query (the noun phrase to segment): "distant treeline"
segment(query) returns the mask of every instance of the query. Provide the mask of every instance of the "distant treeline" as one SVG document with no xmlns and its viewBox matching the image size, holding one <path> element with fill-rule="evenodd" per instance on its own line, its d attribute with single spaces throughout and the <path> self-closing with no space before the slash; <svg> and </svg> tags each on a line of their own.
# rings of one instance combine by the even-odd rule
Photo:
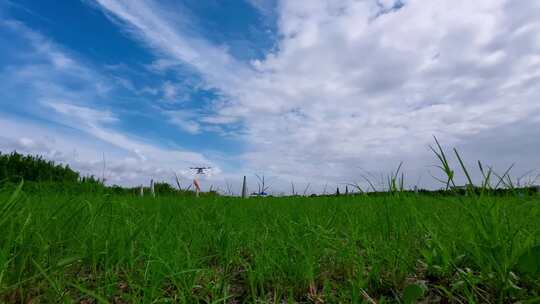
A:
<svg viewBox="0 0 540 304">
<path fill-rule="evenodd" d="M 67 165 L 62 165 L 56 164 L 52 161 L 44 159 L 40 156 L 24 155 L 14 152 L 7 154 L 2 154 L 0 151 L 0 180 L 19 181 L 22 179 L 26 181 L 47 182 L 80 182 L 81 179 L 79 173 L 73 170 Z"/>
<path fill-rule="evenodd" d="M 81 176 L 80 173 L 74 170 L 67 165 L 61 165 L 37 155 L 25 155 L 15 152 L 7 154 L 0 152 L 0 185 L 5 185 L 4 190 L 12 189 L 9 185 L 13 186 L 24 180 L 24 190 L 29 193 L 47 190 L 47 192 L 61 192 L 68 193 L 105 191 L 106 187 L 99 179 L 92 176 Z"/>
<path fill-rule="evenodd" d="M 511 195 L 536 195 L 540 193 L 540 190 L 538 186 L 529 186 L 508 188 L 495 188 L 497 189 L 488 188 L 482 189 L 482 188 L 473 186 L 468 188 L 460 187 L 453 188 L 446 190 L 442 189 L 436 190 L 421 189 L 413 190 L 405 190 L 392 193 L 407 194 L 411 195 L 415 194 L 419 194 L 437 196 L 452 196 L 459 195 L 457 196 L 478 195 L 502 196 Z M 371 196 L 387 196 L 391 191 L 378 191 L 376 192 L 357 192 L 346 194 L 337 192 L 332 194 L 318 195 L 321 196 L 345 196 L 349 195 L 356 196 L 364 195 Z M 317 196 L 316 194 L 311 196 Z"/>
</svg>

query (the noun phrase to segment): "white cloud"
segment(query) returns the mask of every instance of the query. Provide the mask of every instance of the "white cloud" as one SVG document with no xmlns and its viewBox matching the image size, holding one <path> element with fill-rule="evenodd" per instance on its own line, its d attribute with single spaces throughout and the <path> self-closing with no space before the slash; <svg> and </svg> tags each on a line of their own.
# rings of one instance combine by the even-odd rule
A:
<svg viewBox="0 0 540 304">
<path fill-rule="evenodd" d="M 66 116 L 67 118 L 72 119 L 74 124 L 86 124 L 95 125 L 101 123 L 109 123 L 118 121 L 117 117 L 116 117 L 109 111 L 101 111 L 85 107 L 74 105 L 66 102 L 52 101 L 43 101 L 43 104 L 53 109 L 57 112 L 61 114 Z"/>
<path fill-rule="evenodd" d="M 169 100 L 172 100 L 176 98 L 177 96 L 177 88 L 168 81 L 163 84 L 163 89 L 164 97 Z"/>
<path fill-rule="evenodd" d="M 200 127 L 199 123 L 195 120 L 197 115 L 197 114 L 193 112 L 177 110 L 178 111 L 168 111 L 164 113 L 169 117 L 169 122 L 179 127 L 184 131 L 192 134 L 196 134 L 200 132 Z"/>
<path fill-rule="evenodd" d="M 161 87 L 162 99 L 165 103 L 172 104 L 177 104 L 186 102 L 190 100 L 190 92 L 191 92 L 198 87 L 189 81 L 175 82 L 169 81 L 165 81 Z"/>
<path fill-rule="evenodd" d="M 276 8 L 277 2 L 278 1 L 272 0 L 247 0 L 247 2 L 255 8 L 262 14 L 265 16 L 269 17 L 276 13 L 277 6 Z"/>
<path fill-rule="evenodd" d="M 426 146 L 436 134 L 445 144 L 470 146 L 477 137 L 497 137 L 496 130 L 510 125 L 514 131 L 505 142 L 510 143 L 521 136 L 519 125 L 532 122 L 540 112 L 540 88 L 537 84 L 540 77 L 539 3 L 535 1 L 448 0 L 426 1 L 414 0 L 402 1 L 403 7 L 396 6 L 394 1 L 355 1 L 351 0 L 313 1 L 282 0 L 277 7 L 279 33 L 281 37 L 277 50 L 251 65 L 234 60 L 223 48 L 212 45 L 203 38 L 188 34 L 153 2 L 130 3 L 114 0 L 96 0 L 105 11 L 119 19 L 140 39 L 152 47 L 165 59 L 174 58 L 187 64 L 200 73 L 209 86 L 219 89 L 228 99 L 215 105 L 215 115 L 242 120 L 249 151 L 243 156 L 250 168 L 269 172 L 284 179 L 302 179 L 344 181 L 358 177 L 359 167 L 365 170 L 389 170 L 401 160 L 410 162 L 409 168 L 426 171 L 424 166 L 431 163 Z M 500 147 L 494 144 L 477 148 L 496 162 L 503 159 L 492 152 Z"/>
</svg>

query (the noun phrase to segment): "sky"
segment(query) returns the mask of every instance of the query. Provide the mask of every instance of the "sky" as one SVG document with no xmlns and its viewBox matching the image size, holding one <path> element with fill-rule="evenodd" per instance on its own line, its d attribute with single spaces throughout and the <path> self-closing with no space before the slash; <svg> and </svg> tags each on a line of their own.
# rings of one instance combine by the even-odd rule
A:
<svg viewBox="0 0 540 304">
<path fill-rule="evenodd" d="M 212 166 L 208 176 L 201 177 L 203 186 L 224 189 L 228 183 L 237 194 L 245 174 L 251 190 L 256 190 L 256 174 L 265 175 L 271 193 L 290 192 L 291 186 L 309 193 L 357 182 L 367 188 L 363 175 L 371 177 L 381 188 L 383 177 L 403 163 L 407 187 L 440 188 L 436 178 L 441 176 L 430 148 L 435 135 L 448 150 L 456 146 L 471 169 L 478 160 L 500 172 L 515 163 L 512 175 L 527 180 L 540 165 L 540 2 L 503 0 L 308 0 L 161 0 L 60 0 L 56 1 L 0 0 L 0 151 L 36 154 L 71 166 L 83 174 L 106 178 L 108 184 L 131 185 L 147 184 L 150 179 L 172 182 L 176 173 L 185 186 L 193 180 L 192 166 Z M 457 172 L 459 182 L 464 175 Z"/>
</svg>

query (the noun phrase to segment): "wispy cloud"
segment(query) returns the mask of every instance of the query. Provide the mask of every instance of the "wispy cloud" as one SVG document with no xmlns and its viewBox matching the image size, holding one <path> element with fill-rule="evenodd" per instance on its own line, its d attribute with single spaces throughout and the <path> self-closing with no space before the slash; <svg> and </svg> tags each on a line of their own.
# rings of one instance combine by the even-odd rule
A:
<svg viewBox="0 0 540 304">
<path fill-rule="evenodd" d="M 196 121 L 197 113 L 190 111 L 175 110 L 177 111 L 165 111 L 165 115 L 169 117 L 169 122 L 179 127 L 183 130 L 187 132 L 192 134 L 196 134 L 200 132 L 200 124 Z"/>
<path fill-rule="evenodd" d="M 276 0 L 246 0 L 247 2 L 255 8 L 260 11 L 260 13 L 268 17 L 271 17 L 277 13 L 278 6 L 277 8 L 278 1 Z"/>
<path fill-rule="evenodd" d="M 102 111 L 85 107 L 75 105 L 64 102 L 52 101 L 42 101 L 45 105 L 53 109 L 57 112 L 73 120 L 73 124 L 81 124 L 96 125 L 102 123 L 115 122 L 119 120 L 114 115 L 110 111 L 102 110 Z"/>
<path fill-rule="evenodd" d="M 97 0 L 96 2 L 112 20 L 124 26 L 128 32 L 151 47 L 159 54 L 165 57 L 159 63 L 170 62 L 170 59 L 178 60 L 200 72 L 204 72 L 207 81 L 214 86 L 222 86 L 226 81 L 230 84 L 241 81 L 242 75 L 246 73 L 245 67 L 228 54 L 226 50 L 212 45 L 203 38 L 195 36 L 184 27 L 177 25 L 185 25 L 185 23 L 178 24 L 178 20 L 189 19 L 189 15 L 184 14 L 179 3 L 175 10 L 168 10 L 150 1 L 129 2 L 113 0 Z M 229 73 L 234 69 L 234 74 Z"/>
</svg>

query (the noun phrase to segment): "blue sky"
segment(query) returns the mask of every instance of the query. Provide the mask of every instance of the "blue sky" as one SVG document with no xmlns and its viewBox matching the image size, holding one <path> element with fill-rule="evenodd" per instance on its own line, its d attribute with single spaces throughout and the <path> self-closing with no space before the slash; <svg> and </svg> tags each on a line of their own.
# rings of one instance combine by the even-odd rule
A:
<svg viewBox="0 0 540 304">
<path fill-rule="evenodd" d="M 516 146 L 540 148 L 540 141 L 530 134 L 539 124 L 540 41 L 538 37 L 540 5 L 533 2 L 442 0 L 424 2 L 417 0 L 334 0 L 301 1 L 287 0 L 128 1 L 116 0 L 30 1 L 0 0 L 0 120 L 0 150 L 35 153 L 70 164 L 85 174 L 106 175 L 109 182 L 127 185 L 145 183 L 152 178 L 170 181 L 176 172 L 187 182 L 193 177 L 187 168 L 194 165 L 211 165 L 214 169 L 205 184 L 239 183 L 241 176 L 265 173 L 273 181 L 274 191 L 287 191 L 291 180 L 320 190 L 324 185 L 359 181 L 359 176 L 367 173 L 375 175 L 392 170 L 401 161 L 405 161 L 410 185 L 422 180 L 428 186 L 437 186 L 428 180 L 433 160 L 428 148 L 434 134 L 448 145 L 468 149 L 471 160 L 482 159 L 499 168 L 517 161 L 517 170 L 540 167 L 539 159 L 527 151 L 505 148 L 505 142 Z"/>
<path fill-rule="evenodd" d="M 31 31 L 52 43 L 102 77 L 104 82 L 116 81 L 105 98 L 92 99 L 92 106 L 112 111 L 119 118 L 114 128 L 123 132 L 155 139 L 156 143 L 178 144 L 189 150 L 218 150 L 228 154 L 241 152 L 242 143 L 232 137 L 220 136 L 219 132 L 199 131 L 192 128 L 174 128 L 174 123 L 168 122 L 163 111 L 200 111 L 204 113 L 219 93 L 201 83 L 200 75 L 178 62 L 180 72 L 154 71 L 149 67 L 158 59 L 149 48 L 136 42 L 125 30 L 115 25 L 95 4 L 89 2 L 71 1 L 55 5 L 39 1 L 17 1 L 16 5 L 8 1 L 6 10 L 13 22 L 19 22 L 18 29 L 8 29 L 2 33 L 4 37 L 12 36 L 19 45 L 6 49 L 6 58 L 10 65 L 25 64 L 26 58 L 17 58 L 18 50 L 30 42 L 18 36 L 17 30 Z M 204 34 L 213 44 L 220 45 L 226 43 L 235 58 L 247 61 L 260 57 L 273 43 L 270 30 L 263 18 L 253 6 L 239 1 L 201 3 L 197 1 L 187 1 L 183 5 L 175 4 L 175 8 L 193 20 L 189 30 Z M 33 115 L 27 106 L 34 106 L 36 101 L 28 97 L 26 106 L 18 102 L 7 103 L 12 105 L 11 113 L 24 116 Z M 82 89 L 86 84 L 64 79 L 61 85 L 74 90 Z M 12 99 L 22 99 L 18 92 Z"/>
</svg>

